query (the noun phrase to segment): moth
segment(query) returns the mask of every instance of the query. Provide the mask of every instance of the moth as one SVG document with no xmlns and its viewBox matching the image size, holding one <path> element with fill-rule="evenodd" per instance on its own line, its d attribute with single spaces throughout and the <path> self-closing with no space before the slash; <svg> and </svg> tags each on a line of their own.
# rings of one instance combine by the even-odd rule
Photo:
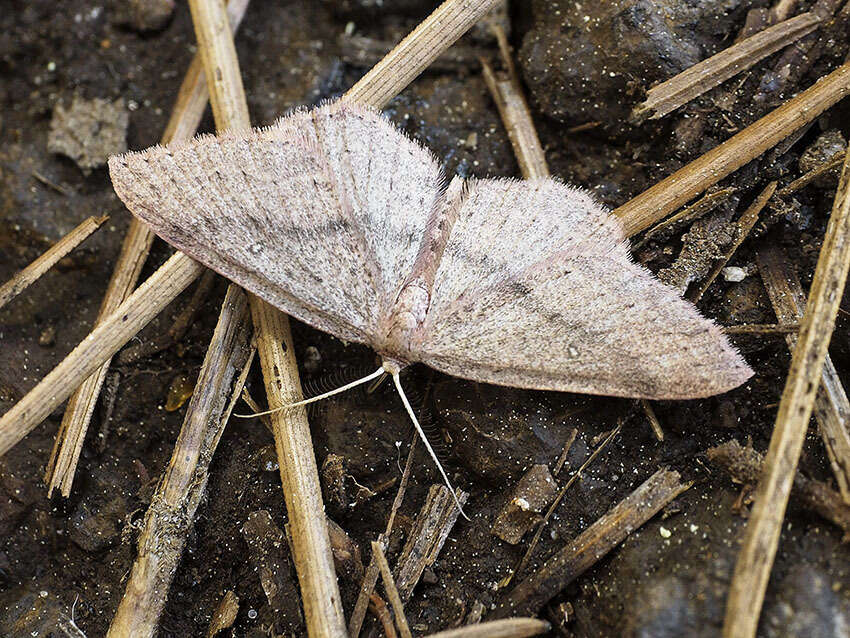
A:
<svg viewBox="0 0 850 638">
<path fill-rule="evenodd" d="M 289 115 L 268 128 L 196 138 L 187 144 L 153 148 L 110 158 L 109 170 L 116 192 L 132 212 L 169 243 L 292 316 L 344 340 L 366 344 L 380 355 L 384 365 L 374 373 L 337 391 L 390 373 L 417 430 L 419 426 L 401 387 L 399 371 L 417 361 L 452 375 L 482 382 L 526 388 L 653 399 L 689 399 L 721 393 L 742 384 L 753 372 L 717 326 L 631 258 L 621 223 L 585 192 L 552 179 L 453 179 L 448 183 L 434 154 L 399 131 L 376 110 L 339 101 Z"/>
</svg>

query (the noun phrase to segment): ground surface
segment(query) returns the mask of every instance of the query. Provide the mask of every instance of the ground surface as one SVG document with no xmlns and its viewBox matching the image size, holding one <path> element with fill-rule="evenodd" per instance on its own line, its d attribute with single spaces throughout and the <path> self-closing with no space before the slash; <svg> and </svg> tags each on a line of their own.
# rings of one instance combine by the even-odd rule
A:
<svg viewBox="0 0 850 638">
<path fill-rule="evenodd" d="M 408 384 L 420 387 L 458 484 L 470 491 L 471 522 L 459 521 L 435 566 L 415 592 L 407 614 L 417 633 L 461 624 L 477 602 L 488 608 L 499 600 L 498 583 L 525 549 L 498 541 L 489 528 L 510 489 L 531 463 L 554 465 L 572 428 L 579 429 L 559 483 L 582 463 L 603 433 L 625 416 L 622 432 L 573 487 L 543 536 L 536 558 L 544 559 L 604 513 L 662 465 L 675 468 L 696 485 L 556 598 L 570 603 L 574 613 L 559 631 L 576 636 L 716 636 L 744 520 L 735 506 L 740 488 L 704 459 L 703 451 L 733 437 L 765 450 L 790 359 L 783 338 L 762 334 L 738 342 L 757 375 L 728 395 L 698 401 L 655 404 L 666 438 L 657 442 L 642 412 L 629 401 L 495 388 L 416 370 Z M 74 161 L 47 151 L 53 106 L 77 97 L 122 100 L 129 117 L 127 146 L 138 150 L 158 141 L 195 44 L 187 7 L 181 2 L 163 27 L 147 31 L 121 24 L 111 3 L 8 2 L 0 21 L 0 281 L 4 281 L 89 215 L 110 214 L 106 227 L 0 312 L 0 410 L 8 409 L 90 331 L 129 217 L 114 194 L 103 166 L 85 173 Z M 846 21 L 822 34 L 817 57 L 755 101 L 760 81 L 777 55 L 659 123 L 630 127 L 625 118 L 646 87 L 729 45 L 741 28 L 747 11 L 764 1 L 657 2 L 601 3 L 579 10 L 573 2 L 514 3 L 511 35 L 553 174 L 591 190 L 608 205 L 617 206 L 744 126 L 839 64 L 848 50 Z M 135 363 L 117 367 L 114 410 L 96 412 L 70 500 L 47 500 L 42 477 L 62 411 L 58 410 L 0 461 L 0 636 L 49 635 L 59 613 L 70 614 L 89 638 L 103 636 L 121 596 L 148 498 L 169 456 L 186 408 L 164 409 L 175 379 L 196 377 L 225 287 L 219 280 L 188 333 L 173 348 Z M 259 583 L 257 558 L 242 529 L 251 514 L 266 509 L 281 530 L 287 521 L 270 436 L 257 420 L 231 420 L 215 456 L 208 493 L 167 601 L 160 636 L 203 636 L 222 593 L 232 589 L 242 601 L 233 635 L 303 634 L 297 596 L 273 611 Z M 338 95 L 364 71 L 343 61 L 345 31 L 393 42 L 426 14 L 432 4 L 398 0 L 379 2 L 254 1 L 236 40 L 254 124 L 268 124 L 288 109 Z M 791 504 L 762 618 L 763 636 L 845 636 L 850 632 L 849 553 L 840 530 Z M 461 70 L 429 72 L 391 103 L 387 112 L 403 129 L 431 147 L 450 173 L 516 176 L 518 165 L 476 64 Z M 797 193 L 794 213 L 771 215 L 732 260 L 750 274 L 741 283 L 718 279 L 699 306 L 724 325 L 775 322 L 753 262 L 754 251 L 766 242 L 782 244 L 807 289 L 835 187 L 834 177 Z M 311 416 L 318 462 L 337 454 L 358 483 L 375 488 L 397 476 L 412 434 L 396 397 L 381 391 L 369 397 L 354 393 L 328 402 Z M 771 179 L 786 184 L 801 174 L 797 159 L 824 131 L 848 126 L 846 100 L 822 117 L 792 145 L 767 154 L 720 184 L 739 190 L 709 218 L 722 225 L 744 208 Z M 308 382 L 373 364 L 373 354 L 296 323 L 293 328 L 304 380 Z M 352 509 L 329 504 L 329 513 L 367 552 L 368 544 L 383 528 L 395 490 L 388 489 Z M 421 457 L 389 551 L 391 561 L 437 472 Z M 680 229 L 672 237 L 650 242 L 636 256 L 657 272 L 672 265 L 682 246 Z M 819 436 L 812 427 L 801 462 L 803 474 L 832 481 Z M 831 352 L 843 377 L 850 353 L 847 321 L 840 317 Z M 191 288 L 146 328 L 142 337 L 164 333 L 191 295 Z M 342 575 L 340 585 L 348 612 L 360 584 Z M 170 252 L 158 241 L 142 276 L 148 276 Z M 464 43 L 490 52 L 494 43 L 481 37 Z M 260 375 L 254 370 L 248 386 L 262 397 Z"/>
</svg>

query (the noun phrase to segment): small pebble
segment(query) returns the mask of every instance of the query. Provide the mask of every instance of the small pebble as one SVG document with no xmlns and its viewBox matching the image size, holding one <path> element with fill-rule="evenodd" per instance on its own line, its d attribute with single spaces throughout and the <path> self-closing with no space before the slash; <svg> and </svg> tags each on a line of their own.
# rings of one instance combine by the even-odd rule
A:
<svg viewBox="0 0 850 638">
<path fill-rule="evenodd" d="M 302 363 L 306 371 L 312 374 L 318 371 L 320 367 L 322 359 L 320 351 L 314 346 L 308 346 L 305 351 Z"/>
<path fill-rule="evenodd" d="M 671 537 L 672 533 L 671 531 L 666 528 L 662 526 L 659 528 L 659 532 L 662 537 L 666 539 Z"/>
<path fill-rule="evenodd" d="M 260 450 L 255 454 L 253 466 L 267 472 L 275 472 L 279 470 L 279 463 L 275 447 L 274 445 L 267 445 L 260 448 Z"/>
<path fill-rule="evenodd" d="M 156 31 L 166 26 L 170 20 L 175 7 L 175 0 L 121 0 L 114 3 L 112 17 L 113 23 L 141 32 Z"/>
<path fill-rule="evenodd" d="M 174 412 L 184 405 L 188 399 L 192 396 L 195 386 L 194 381 L 184 375 L 178 375 L 173 380 L 169 388 L 165 406 L 166 412 Z"/>
<path fill-rule="evenodd" d="M 726 267 L 722 269 L 722 273 L 725 280 L 729 282 L 740 282 L 744 280 L 747 275 L 747 271 L 740 267 L 731 266 L 733 267 Z"/>
<path fill-rule="evenodd" d="M 432 585 L 438 583 L 439 579 L 433 570 L 429 568 L 425 568 L 422 574 L 422 581 L 423 583 Z"/>
<path fill-rule="evenodd" d="M 54 345 L 56 336 L 56 329 L 54 325 L 49 325 L 40 333 L 38 341 L 39 345 L 43 347 L 49 347 Z"/>
</svg>

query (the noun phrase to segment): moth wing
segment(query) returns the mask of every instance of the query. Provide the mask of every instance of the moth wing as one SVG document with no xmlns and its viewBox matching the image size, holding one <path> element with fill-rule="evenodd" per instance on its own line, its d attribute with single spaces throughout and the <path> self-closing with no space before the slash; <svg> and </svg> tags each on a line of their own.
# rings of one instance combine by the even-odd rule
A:
<svg viewBox="0 0 850 638">
<path fill-rule="evenodd" d="M 418 356 L 426 364 L 453 375 L 484 382 L 528 388 L 659 399 L 697 398 L 729 390 L 745 381 L 753 373 L 716 325 L 642 267 L 632 262 L 618 221 L 582 192 L 552 180 L 513 181 L 483 180 L 470 183 L 437 271 L 429 312 L 415 342 Z"/>
<path fill-rule="evenodd" d="M 299 111 L 268 128 L 237 134 L 200 137 L 188 144 L 171 148 L 158 147 L 110 159 L 109 167 L 115 190 L 133 214 L 151 226 L 156 234 L 205 265 L 295 317 L 347 340 L 372 344 L 379 318 L 393 301 L 405 275 L 409 274 L 431 210 L 441 193 L 442 175 L 433 157 L 372 110 L 331 104 L 312 111 Z"/>
</svg>

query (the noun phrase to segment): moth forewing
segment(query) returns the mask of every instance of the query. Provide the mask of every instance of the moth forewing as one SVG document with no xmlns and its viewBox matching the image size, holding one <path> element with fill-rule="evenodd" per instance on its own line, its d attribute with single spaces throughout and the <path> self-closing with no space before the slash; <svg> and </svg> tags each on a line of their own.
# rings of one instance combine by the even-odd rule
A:
<svg viewBox="0 0 850 638">
<path fill-rule="evenodd" d="M 753 373 L 716 325 L 630 258 L 619 222 L 585 192 L 553 180 L 453 180 L 447 189 L 437 159 L 372 109 L 340 102 L 294 113 L 266 129 L 204 137 L 173 148 L 158 147 L 109 159 L 114 188 L 129 209 L 166 241 L 296 318 L 345 340 L 367 344 L 381 354 L 414 424 L 419 426 L 400 385 L 398 370 L 417 360 L 448 373 L 477 381 L 531 388 L 656 399 L 701 397 L 723 392 L 743 383 Z"/>
</svg>

